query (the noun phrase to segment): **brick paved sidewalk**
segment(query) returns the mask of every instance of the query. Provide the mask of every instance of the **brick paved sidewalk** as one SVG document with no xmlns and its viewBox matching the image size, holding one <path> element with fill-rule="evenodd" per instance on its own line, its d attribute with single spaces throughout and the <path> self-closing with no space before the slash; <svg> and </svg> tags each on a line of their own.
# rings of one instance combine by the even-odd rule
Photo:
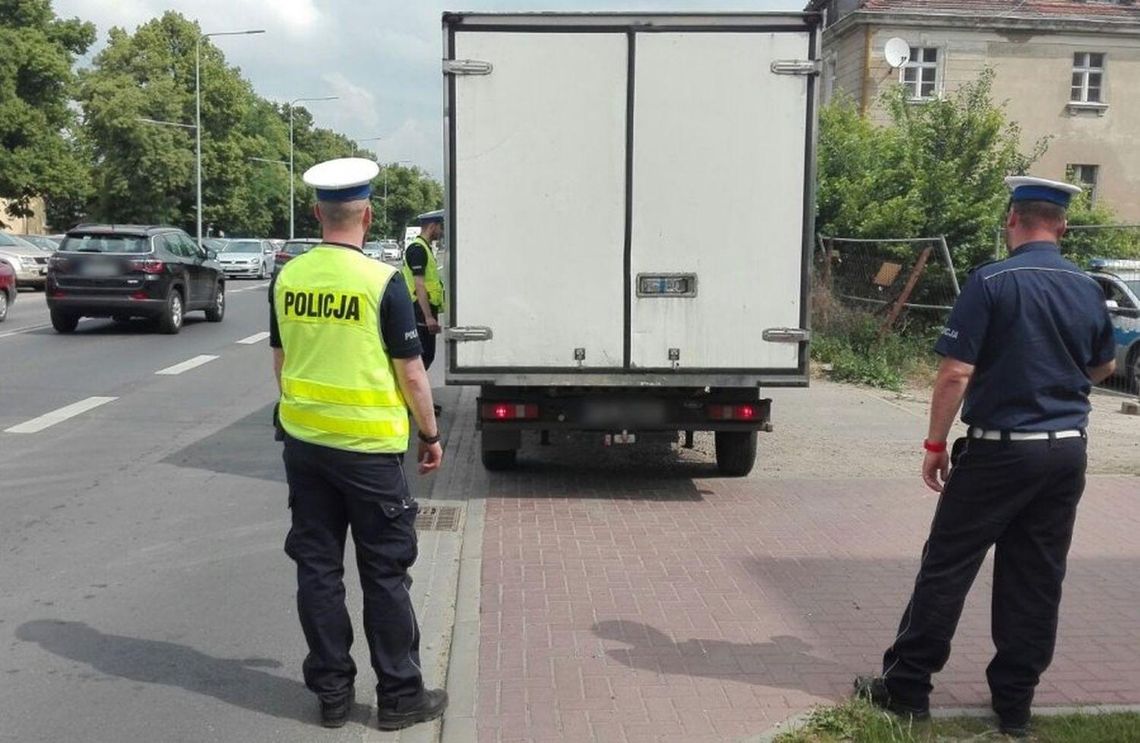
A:
<svg viewBox="0 0 1140 743">
<path fill-rule="evenodd" d="M 912 582 L 936 498 L 924 495 L 917 479 L 719 479 L 709 464 L 647 462 L 622 452 L 562 449 L 542 449 L 538 465 L 489 478 L 483 542 L 477 720 L 480 741 L 721 741 L 757 734 L 815 704 L 845 697 L 854 674 L 877 670 L 883 648 L 891 641 Z M 1136 477 L 1092 477 L 1082 505 L 1067 583 L 1057 657 L 1039 689 L 1038 705 L 1140 703 L 1140 541 L 1140 503 Z M 936 679 L 935 706 L 987 706 L 984 670 L 992 652 L 988 628 L 990 563 L 986 565 L 966 607 L 949 666 Z"/>
</svg>

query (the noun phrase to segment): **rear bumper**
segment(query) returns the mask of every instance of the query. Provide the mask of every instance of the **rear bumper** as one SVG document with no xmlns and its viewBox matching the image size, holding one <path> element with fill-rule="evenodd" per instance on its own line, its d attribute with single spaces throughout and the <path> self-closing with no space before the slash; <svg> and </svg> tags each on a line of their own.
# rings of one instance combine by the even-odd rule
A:
<svg viewBox="0 0 1140 743">
<path fill-rule="evenodd" d="M 47 302 L 49 309 L 90 317 L 108 317 L 116 315 L 127 315 L 149 317 L 160 316 L 165 310 L 167 303 L 165 299 L 157 298 L 135 299 L 128 296 L 106 295 L 101 296 L 85 295 L 54 297 L 49 295 Z"/>
<path fill-rule="evenodd" d="M 477 428 L 486 432 L 538 430 L 611 433 L 624 431 L 634 433 L 692 431 L 729 431 L 746 432 L 771 430 L 771 399 L 760 398 L 755 389 L 712 391 L 677 389 L 652 394 L 640 390 L 605 394 L 549 394 L 541 390 L 502 389 L 483 388 L 477 407 Z M 537 415 L 525 420 L 499 420 L 483 417 L 483 405 L 505 403 L 507 407 L 523 405 L 536 408 Z M 750 406 L 753 416 L 746 420 L 717 418 L 711 414 L 709 407 Z"/>
</svg>

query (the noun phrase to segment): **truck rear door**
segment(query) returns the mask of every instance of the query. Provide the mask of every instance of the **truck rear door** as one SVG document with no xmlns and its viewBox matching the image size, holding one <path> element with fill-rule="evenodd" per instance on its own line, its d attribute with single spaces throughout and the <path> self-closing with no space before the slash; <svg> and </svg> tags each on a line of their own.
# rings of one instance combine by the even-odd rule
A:
<svg viewBox="0 0 1140 743">
<path fill-rule="evenodd" d="M 633 286 L 630 366 L 642 369 L 683 369 L 796 371 L 800 362 L 797 344 L 765 342 L 763 331 L 775 327 L 802 327 L 805 178 L 808 150 L 808 88 L 803 77 L 772 72 L 774 61 L 810 58 L 808 33 L 689 31 L 636 35 L 633 134 L 631 277 Z"/>
<path fill-rule="evenodd" d="M 450 310 L 457 324 L 491 327 L 492 341 L 456 344 L 453 361 L 459 368 L 552 368 L 577 366 L 576 348 L 583 367 L 621 369 L 623 362 L 623 251 L 625 236 L 625 175 L 627 43 L 624 33 L 529 33 L 481 30 L 454 34 L 455 59 L 494 60 L 491 75 L 464 77 L 455 85 L 450 182 L 453 196 L 447 243 L 454 246 L 448 268 L 455 281 Z"/>
</svg>

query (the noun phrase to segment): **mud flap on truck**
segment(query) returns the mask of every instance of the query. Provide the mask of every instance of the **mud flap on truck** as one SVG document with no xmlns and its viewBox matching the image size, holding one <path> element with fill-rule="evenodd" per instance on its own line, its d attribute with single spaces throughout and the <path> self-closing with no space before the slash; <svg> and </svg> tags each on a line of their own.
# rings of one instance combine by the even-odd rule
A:
<svg viewBox="0 0 1140 743">
<path fill-rule="evenodd" d="M 597 433 L 606 441 L 627 444 L 640 440 L 642 434 L 684 432 L 688 444 L 694 431 L 714 431 L 716 461 L 722 476 L 744 477 L 752 470 L 756 457 L 759 431 L 771 431 L 771 400 L 760 398 L 757 389 L 729 389 L 713 390 L 682 388 L 661 390 L 621 389 L 600 393 L 595 390 L 484 387 L 477 403 L 477 424 L 482 436 L 481 453 L 484 466 L 490 470 L 510 469 L 516 462 L 524 431 L 542 431 L 544 443 L 550 431 Z"/>
</svg>

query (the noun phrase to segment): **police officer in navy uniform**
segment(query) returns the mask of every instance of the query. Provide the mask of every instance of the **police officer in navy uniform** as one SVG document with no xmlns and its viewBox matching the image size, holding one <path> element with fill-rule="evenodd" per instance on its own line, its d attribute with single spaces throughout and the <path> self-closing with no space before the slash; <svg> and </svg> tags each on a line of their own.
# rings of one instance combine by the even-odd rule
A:
<svg viewBox="0 0 1140 743">
<path fill-rule="evenodd" d="M 1090 387 L 1114 373 L 1112 324 L 1099 285 L 1059 253 L 1058 243 L 1066 229 L 1066 208 L 1078 187 L 1031 177 L 1007 178 L 1012 193 L 1006 228 L 1010 258 L 980 266 L 969 275 L 935 350 L 942 358 L 933 394 L 923 473 L 925 484 L 941 493 L 910 601 L 903 614 L 897 638 L 885 653 L 882 676 L 856 679 L 856 690 L 878 706 L 917 718 L 928 717 L 932 675 L 943 668 L 967 594 L 990 547 L 995 547 L 991 632 L 997 651 L 986 673 L 1002 733 L 1027 736 L 1034 689 L 1053 656 L 1062 583 L 1078 504 L 1084 488 Z M 947 436 L 964 399 L 962 418 L 969 430 L 947 451 Z"/>
<path fill-rule="evenodd" d="M 441 716 L 448 700 L 444 691 L 424 689 L 419 652 L 420 633 L 411 599 L 409 569 L 417 557 L 415 519 L 418 507 L 410 495 L 402 464 L 409 440 L 409 409 L 419 428 L 419 473 L 437 470 L 443 458 L 413 311 L 404 281 L 395 269 L 362 254 L 363 239 L 372 220 L 369 198 L 378 167 L 369 159 L 347 158 L 318 164 L 304 174 L 304 181 L 317 189 L 316 215 L 322 225 L 323 242 L 287 263 L 275 278 L 270 293 L 270 328 L 275 370 L 281 393 L 278 407 L 292 520 L 285 551 L 297 563 L 298 613 L 309 650 L 303 665 L 305 685 L 319 696 L 322 725 L 340 728 L 348 719 L 354 700 L 355 665 L 350 653 L 354 629 L 345 605 L 343 558 L 347 532 L 351 528 L 364 598 L 364 633 L 377 679 L 377 718 L 380 729 L 394 730 Z"/>
</svg>

